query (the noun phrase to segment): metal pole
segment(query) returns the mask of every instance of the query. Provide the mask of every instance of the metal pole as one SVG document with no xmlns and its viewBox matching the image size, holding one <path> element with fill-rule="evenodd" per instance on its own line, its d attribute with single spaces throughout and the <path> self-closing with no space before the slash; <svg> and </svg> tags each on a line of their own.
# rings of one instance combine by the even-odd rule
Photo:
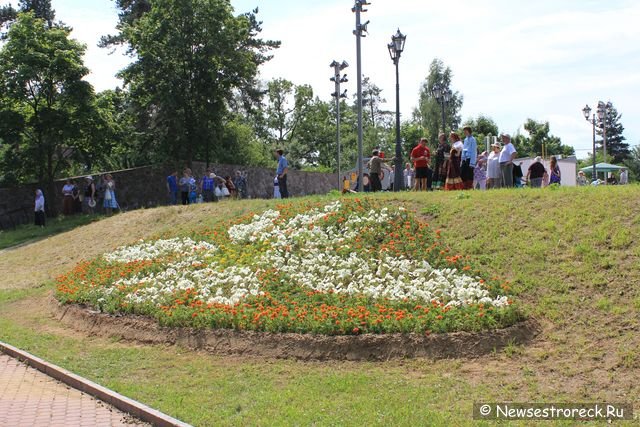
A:
<svg viewBox="0 0 640 427">
<path fill-rule="evenodd" d="M 442 113 L 442 119 L 443 135 L 444 133 L 446 138 L 446 123 L 445 108 L 446 102 L 443 97 L 441 105 Z"/>
<path fill-rule="evenodd" d="M 339 66 L 334 60 L 334 76 L 335 90 L 334 95 L 336 99 L 336 131 L 337 153 L 338 186 L 339 192 L 342 188 L 341 164 L 340 163 L 341 158 L 340 135 L 340 70 Z"/>
<path fill-rule="evenodd" d="M 394 60 L 396 68 L 396 162 L 395 160 L 396 165 L 394 177 L 394 192 L 400 191 L 404 186 L 403 184 L 402 153 L 400 127 L 400 101 L 399 78 L 399 56 Z"/>
<path fill-rule="evenodd" d="M 594 112 L 593 117 L 593 122 L 592 120 L 593 129 L 593 166 L 592 181 L 596 180 L 597 178 L 596 157 L 596 115 Z"/>
<path fill-rule="evenodd" d="M 607 110 L 605 109 L 604 117 L 603 122 L 603 139 L 604 159 L 604 163 L 607 163 Z M 609 175 L 605 174 L 605 185 L 608 185 L 608 176 Z"/>
<path fill-rule="evenodd" d="M 337 151 L 338 149 L 337 158 L 337 162 L 339 185 L 338 190 L 341 191 L 343 182 L 342 183 L 341 166 L 341 143 L 340 124 L 341 120 L 340 107 L 340 85 L 339 81 L 336 83 L 337 89 L 336 94 L 337 92 L 338 96 L 336 96 L 337 118 Z"/>
<path fill-rule="evenodd" d="M 357 71 L 357 115 L 358 137 L 358 192 L 364 192 L 363 177 L 363 139 L 362 94 L 362 72 L 361 49 L 361 39 L 363 29 L 361 23 L 361 13 L 364 0 L 356 0 L 355 6 L 356 22 L 356 28 L 355 33 L 356 37 Z"/>
</svg>

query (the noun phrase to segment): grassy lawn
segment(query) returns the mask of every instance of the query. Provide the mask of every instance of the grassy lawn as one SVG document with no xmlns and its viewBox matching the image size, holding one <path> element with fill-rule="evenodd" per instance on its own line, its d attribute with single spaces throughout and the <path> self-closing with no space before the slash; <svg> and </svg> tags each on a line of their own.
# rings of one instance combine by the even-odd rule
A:
<svg viewBox="0 0 640 427">
<path fill-rule="evenodd" d="M 222 358 L 174 347 L 148 346 L 82 335 L 57 323 L 46 304 L 53 287 L 51 279 L 77 263 L 140 238 L 178 233 L 223 217 L 271 207 L 273 202 L 262 201 L 154 209 L 118 215 L 11 251 L 0 259 L 0 270 L 5 273 L 0 281 L 0 339 L 194 425 L 485 425 L 471 419 L 474 401 L 559 402 L 628 402 L 640 408 L 640 244 L 640 186 L 486 192 L 379 195 L 380 205 L 402 203 L 415 210 L 434 227 L 439 228 L 453 252 L 472 256 L 486 269 L 509 279 L 526 313 L 537 318 L 544 328 L 540 337 L 528 346 L 513 346 L 478 359 L 388 361 L 383 363 L 307 362 L 236 357 Z M 552 425 L 573 425 L 578 423 L 548 423 Z"/>
<path fill-rule="evenodd" d="M 46 223 L 46 227 L 43 228 L 32 224 L 22 225 L 18 226 L 15 230 L 0 230 L 0 250 L 26 243 L 42 239 L 71 230 L 98 220 L 103 216 L 93 215 L 78 215 L 69 217 L 60 216 L 55 218 L 47 218 Z"/>
</svg>

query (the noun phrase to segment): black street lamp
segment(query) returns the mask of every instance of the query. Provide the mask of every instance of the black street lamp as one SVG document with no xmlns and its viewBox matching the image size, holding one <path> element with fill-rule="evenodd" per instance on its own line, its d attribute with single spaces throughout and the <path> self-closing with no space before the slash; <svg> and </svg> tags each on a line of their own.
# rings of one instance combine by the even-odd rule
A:
<svg viewBox="0 0 640 427">
<path fill-rule="evenodd" d="M 441 107 L 442 113 L 442 123 L 443 133 L 446 134 L 446 121 L 445 110 L 447 103 L 451 102 L 452 96 L 452 92 L 444 82 L 440 83 L 437 83 L 433 86 L 432 91 L 432 95 L 436 100 Z"/>
<path fill-rule="evenodd" d="M 348 63 L 344 60 L 341 64 L 334 60 L 329 66 L 334 69 L 334 75 L 329 79 L 335 83 L 335 92 L 331 94 L 336 100 L 336 114 L 337 128 L 336 132 L 337 148 L 337 158 L 338 180 L 339 183 L 338 190 L 342 190 L 341 163 L 341 152 L 340 129 L 340 123 L 341 119 L 340 110 L 340 100 L 347 97 L 347 90 L 341 93 L 340 84 L 348 82 L 347 75 L 345 74 L 341 76 L 341 71 L 348 67 Z"/>
<path fill-rule="evenodd" d="M 597 180 L 596 156 L 596 125 L 598 122 L 595 112 L 590 119 L 592 109 L 587 104 L 582 111 L 585 118 L 588 122 L 592 124 L 593 128 L 593 165 L 592 180 Z"/>
<path fill-rule="evenodd" d="M 400 129 L 400 107 L 399 74 L 399 61 L 405 45 L 406 37 L 398 29 L 396 34 L 392 36 L 392 42 L 388 44 L 388 48 L 390 56 L 395 66 L 396 74 L 396 146 L 395 161 L 394 184 L 394 191 L 400 191 L 404 186 L 403 184 L 402 151 Z"/>
</svg>

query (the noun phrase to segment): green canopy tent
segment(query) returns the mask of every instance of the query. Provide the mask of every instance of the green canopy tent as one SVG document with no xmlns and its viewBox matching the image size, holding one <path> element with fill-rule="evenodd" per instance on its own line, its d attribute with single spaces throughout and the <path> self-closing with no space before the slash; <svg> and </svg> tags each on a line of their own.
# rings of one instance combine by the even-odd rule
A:
<svg viewBox="0 0 640 427">
<path fill-rule="evenodd" d="M 622 169 L 625 169 L 625 167 L 606 163 L 599 163 L 597 164 L 596 165 L 596 173 L 600 173 L 600 172 L 604 173 L 618 171 Z M 592 173 L 593 171 L 593 166 L 591 165 L 592 166 L 585 167 L 581 169 L 580 170 L 586 173 Z"/>
</svg>

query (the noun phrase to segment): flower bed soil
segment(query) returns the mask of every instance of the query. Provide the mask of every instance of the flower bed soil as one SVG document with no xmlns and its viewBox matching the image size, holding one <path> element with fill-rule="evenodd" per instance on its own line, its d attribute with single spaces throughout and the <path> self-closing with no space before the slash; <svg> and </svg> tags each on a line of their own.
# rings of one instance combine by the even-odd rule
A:
<svg viewBox="0 0 640 427">
<path fill-rule="evenodd" d="M 117 316 L 101 313 L 82 305 L 64 305 L 51 298 L 51 305 L 58 319 L 66 325 L 86 334 L 156 345 L 177 345 L 193 350 L 200 350 L 216 355 L 261 357 L 278 359 L 323 360 L 381 361 L 390 359 L 419 358 L 439 359 L 448 358 L 472 358 L 481 356 L 509 345 L 527 343 L 536 337 L 539 332 L 539 325 L 533 318 L 503 329 L 482 331 L 474 333 L 464 332 L 425 335 L 411 334 L 371 334 L 332 336 L 313 334 L 279 333 L 229 330 L 225 329 L 199 329 L 179 327 L 162 327 L 153 319 L 138 315 Z"/>
</svg>

